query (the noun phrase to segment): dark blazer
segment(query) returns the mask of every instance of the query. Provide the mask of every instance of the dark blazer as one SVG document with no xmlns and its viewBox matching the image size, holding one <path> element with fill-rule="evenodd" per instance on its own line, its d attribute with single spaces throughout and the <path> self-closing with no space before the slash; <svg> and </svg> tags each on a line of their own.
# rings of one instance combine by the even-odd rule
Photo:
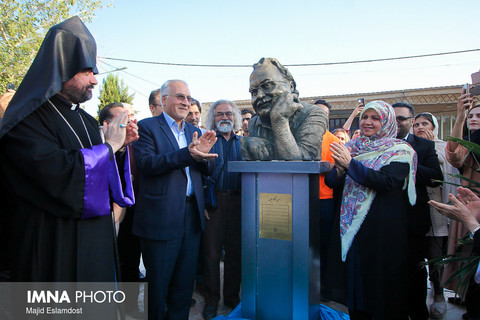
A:
<svg viewBox="0 0 480 320">
<path fill-rule="evenodd" d="M 412 232 L 418 235 L 425 235 L 428 231 L 431 225 L 429 204 L 428 203 L 429 199 L 427 191 L 427 186 L 432 187 L 436 187 L 440 185 L 440 182 L 435 182 L 432 180 L 443 180 L 443 176 L 436 152 L 434 142 L 411 134 L 409 134 L 407 141 L 413 148 L 416 152 L 418 157 L 418 164 L 416 176 L 416 184 L 417 200 L 415 206 L 410 210 L 408 210 L 408 224 L 410 232 Z"/>
<path fill-rule="evenodd" d="M 162 114 L 155 117 L 144 119 L 138 123 L 140 139 L 134 143 L 134 151 L 136 163 L 139 173 L 139 188 L 133 224 L 133 234 L 145 238 L 153 240 L 169 240 L 183 235 L 184 214 L 186 197 L 187 179 L 185 167 L 190 167 L 190 174 L 192 181 L 194 193 L 196 197 L 202 231 L 204 227 L 204 199 L 201 173 L 207 174 L 207 165 L 195 161 L 191 156 L 187 147 L 180 149 L 177 142 L 166 121 L 165 116 Z M 201 130 L 184 121 L 186 138 L 188 144 L 192 141 L 192 137 L 195 130 L 201 137 Z"/>
</svg>

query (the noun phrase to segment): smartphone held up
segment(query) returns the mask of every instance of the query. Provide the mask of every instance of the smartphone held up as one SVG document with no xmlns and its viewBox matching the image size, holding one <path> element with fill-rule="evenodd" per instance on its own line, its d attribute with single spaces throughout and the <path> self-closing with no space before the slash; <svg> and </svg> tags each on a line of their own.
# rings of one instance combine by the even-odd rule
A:
<svg viewBox="0 0 480 320">
<path fill-rule="evenodd" d="M 477 96 L 480 95 L 480 71 L 477 72 L 472 74 L 471 73 L 472 85 L 469 85 L 469 91 L 465 91 L 468 92 L 473 96 Z"/>
</svg>

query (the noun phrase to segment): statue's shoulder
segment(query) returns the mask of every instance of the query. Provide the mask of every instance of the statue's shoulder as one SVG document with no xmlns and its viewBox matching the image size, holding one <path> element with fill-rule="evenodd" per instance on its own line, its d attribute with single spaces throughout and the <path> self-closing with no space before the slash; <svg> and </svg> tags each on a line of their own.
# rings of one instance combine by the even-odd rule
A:
<svg viewBox="0 0 480 320">
<path fill-rule="evenodd" d="M 300 112 L 304 117 L 315 117 L 313 116 L 325 117 L 327 116 L 325 112 L 319 107 L 314 105 L 303 102 L 299 102 L 301 103 L 303 107 Z"/>
<path fill-rule="evenodd" d="M 324 111 L 319 107 L 315 105 L 309 104 L 304 102 L 300 102 L 303 107 L 300 111 L 295 118 L 295 123 L 301 123 L 301 125 L 314 126 L 318 126 L 327 127 L 328 120 L 328 116 L 325 111 Z"/>
<path fill-rule="evenodd" d="M 249 124 L 250 122 L 255 125 L 262 123 L 260 121 L 260 117 L 257 115 L 255 115 L 250 119 Z"/>
<path fill-rule="evenodd" d="M 254 115 L 249 122 L 249 125 L 250 131 L 261 131 L 265 129 L 264 126 L 261 121 L 260 117 L 258 115 Z"/>
</svg>

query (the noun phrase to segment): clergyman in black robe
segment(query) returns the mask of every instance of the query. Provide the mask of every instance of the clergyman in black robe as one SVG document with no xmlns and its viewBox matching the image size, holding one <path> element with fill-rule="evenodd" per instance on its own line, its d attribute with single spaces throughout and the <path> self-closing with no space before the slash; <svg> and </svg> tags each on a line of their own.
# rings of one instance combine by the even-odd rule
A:
<svg viewBox="0 0 480 320">
<path fill-rule="evenodd" d="M 123 206 L 130 206 L 134 202 L 127 151 L 120 167 L 114 154 L 119 148 L 118 141 L 127 141 L 133 130 L 128 128 L 126 114 L 118 117 L 105 134 L 106 142 L 102 143 L 97 121 L 77 105 L 91 98 L 91 90 L 96 83 L 93 76 L 98 72 L 96 66 L 96 46 L 94 38 L 78 17 L 73 17 L 53 27 L 49 30 L 35 59 L 12 100 L 0 126 L 0 161 L 3 174 L 2 181 L 8 192 L 8 209 L 1 212 L 7 215 L 10 276 L 12 281 L 34 282 L 114 282 L 116 277 L 114 228 L 111 213 L 111 201 Z M 65 86 L 84 74 L 94 80 L 85 85 L 77 98 L 64 94 Z"/>
</svg>

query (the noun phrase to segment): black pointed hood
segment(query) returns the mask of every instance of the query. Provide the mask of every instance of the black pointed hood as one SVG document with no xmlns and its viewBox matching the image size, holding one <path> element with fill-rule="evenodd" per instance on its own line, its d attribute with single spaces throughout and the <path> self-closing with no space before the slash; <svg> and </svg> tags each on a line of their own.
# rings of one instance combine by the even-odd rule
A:
<svg viewBox="0 0 480 320">
<path fill-rule="evenodd" d="M 47 100 L 59 92 L 62 88 L 62 84 L 84 69 L 91 68 L 95 74 L 99 72 L 96 67 L 96 44 L 94 38 L 80 18 L 75 16 L 50 28 L 33 62 L 5 112 L 4 117 L 0 125 L 0 138 L 34 111 Z"/>
</svg>

